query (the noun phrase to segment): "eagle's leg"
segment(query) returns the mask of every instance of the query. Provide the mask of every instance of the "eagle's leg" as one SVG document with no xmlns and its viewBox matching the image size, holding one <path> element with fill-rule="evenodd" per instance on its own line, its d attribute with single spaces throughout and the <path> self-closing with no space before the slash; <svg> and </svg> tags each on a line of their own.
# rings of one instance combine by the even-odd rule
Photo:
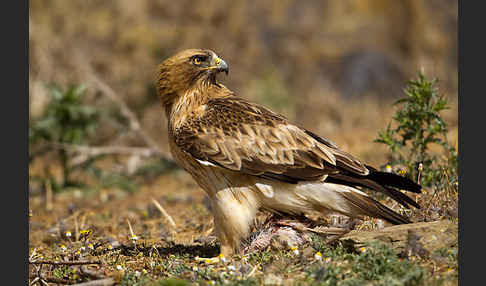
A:
<svg viewBox="0 0 486 286">
<path fill-rule="evenodd" d="M 245 188 L 226 188 L 220 190 L 210 197 L 216 233 L 221 243 L 221 253 L 226 257 L 231 257 L 240 246 L 241 241 L 248 236 L 252 224 L 256 215 L 258 207 L 258 203 L 252 191 Z"/>
</svg>

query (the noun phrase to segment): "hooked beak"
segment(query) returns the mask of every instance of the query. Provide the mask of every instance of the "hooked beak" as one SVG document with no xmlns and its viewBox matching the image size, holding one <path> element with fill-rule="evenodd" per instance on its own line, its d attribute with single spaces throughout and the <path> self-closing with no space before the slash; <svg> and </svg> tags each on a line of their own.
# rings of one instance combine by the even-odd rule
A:
<svg viewBox="0 0 486 286">
<path fill-rule="evenodd" d="M 223 60 L 220 58 L 216 56 L 214 56 L 211 61 L 211 69 L 213 69 L 219 72 L 225 71 L 226 75 L 229 73 L 229 67 L 227 63 Z"/>
</svg>

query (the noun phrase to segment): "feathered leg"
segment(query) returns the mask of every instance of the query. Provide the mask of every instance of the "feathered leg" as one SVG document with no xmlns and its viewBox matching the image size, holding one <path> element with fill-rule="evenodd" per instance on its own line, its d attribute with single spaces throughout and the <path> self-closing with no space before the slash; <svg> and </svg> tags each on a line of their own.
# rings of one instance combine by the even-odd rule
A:
<svg viewBox="0 0 486 286">
<path fill-rule="evenodd" d="M 239 248 L 241 240 L 247 237 L 250 231 L 251 224 L 253 223 L 259 205 L 254 196 L 253 193 L 246 188 L 243 190 L 239 190 L 239 188 L 227 188 L 218 191 L 217 193 L 210 197 L 212 208 L 212 212 L 214 216 L 214 223 L 216 232 L 221 244 L 221 253 L 226 256 L 230 256 L 233 255 L 234 251 Z"/>
</svg>

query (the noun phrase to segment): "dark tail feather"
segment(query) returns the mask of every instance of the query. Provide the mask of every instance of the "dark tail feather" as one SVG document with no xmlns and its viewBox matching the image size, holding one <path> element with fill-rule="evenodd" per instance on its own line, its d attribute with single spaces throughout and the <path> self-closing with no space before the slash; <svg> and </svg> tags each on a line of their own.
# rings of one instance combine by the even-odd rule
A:
<svg viewBox="0 0 486 286">
<path fill-rule="evenodd" d="M 399 214 L 375 200 L 370 197 L 361 195 L 353 192 L 342 192 L 341 194 L 356 210 L 365 215 L 386 220 L 386 221 L 396 225 L 397 224 L 403 224 L 412 223 L 409 219 Z"/>
<path fill-rule="evenodd" d="M 362 176 L 346 172 L 335 174 L 330 174 L 326 181 L 338 183 L 350 186 L 357 186 L 366 187 L 385 194 L 389 196 L 402 205 L 407 208 L 410 208 L 409 204 L 419 209 L 421 206 L 412 199 L 397 189 L 400 189 L 417 193 L 421 193 L 421 186 L 409 179 L 396 174 L 379 171 L 370 166 L 365 166 L 371 171 L 368 175 Z"/>
<path fill-rule="evenodd" d="M 366 176 L 366 178 L 385 186 L 392 187 L 412 192 L 417 193 L 421 193 L 421 186 L 408 178 L 400 176 L 396 174 L 378 171 L 370 166 L 365 166 L 370 170 L 370 174 Z"/>
</svg>

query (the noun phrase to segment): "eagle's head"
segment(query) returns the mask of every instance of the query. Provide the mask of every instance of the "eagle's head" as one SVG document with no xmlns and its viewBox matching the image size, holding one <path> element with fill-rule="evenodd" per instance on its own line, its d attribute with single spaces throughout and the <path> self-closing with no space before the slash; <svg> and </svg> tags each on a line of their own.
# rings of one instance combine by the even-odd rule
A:
<svg viewBox="0 0 486 286">
<path fill-rule="evenodd" d="M 158 92 L 161 97 L 164 104 L 168 104 L 178 97 L 183 95 L 186 91 L 197 85 L 207 86 L 216 83 L 216 75 L 220 72 L 224 72 L 228 75 L 229 68 L 225 61 L 218 57 L 215 52 L 205 49 L 189 49 L 180 52 L 162 62 L 158 67 L 156 80 Z"/>
</svg>

